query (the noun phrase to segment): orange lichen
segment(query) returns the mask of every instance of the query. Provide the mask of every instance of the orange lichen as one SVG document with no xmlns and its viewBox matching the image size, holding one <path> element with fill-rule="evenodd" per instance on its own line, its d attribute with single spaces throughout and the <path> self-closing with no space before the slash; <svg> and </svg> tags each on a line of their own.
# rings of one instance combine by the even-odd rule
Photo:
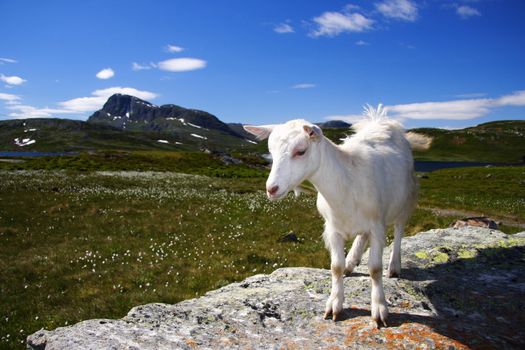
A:
<svg viewBox="0 0 525 350">
<path fill-rule="evenodd" d="M 359 317 L 345 325 L 346 335 L 344 342 L 345 346 L 349 347 L 357 345 L 365 346 L 382 349 L 396 350 L 407 347 L 418 349 L 427 349 L 432 343 L 434 348 L 439 349 L 447 349 L 452 348 L 458 350 L 470 349 L 466 345 L 454 339 L 449 338 L 436 332 L 429 326 L 417 323 L 405 323 L 398 327 L 391 327 L 378 329 L 365 317 Z"/>
<path fill-rule="evenodd" d="M 186 339 L 185 342 L 187 345 L 193 348 L 197 348 L 198 345 L 197 342 L 192 339 Z"/>
</svg>

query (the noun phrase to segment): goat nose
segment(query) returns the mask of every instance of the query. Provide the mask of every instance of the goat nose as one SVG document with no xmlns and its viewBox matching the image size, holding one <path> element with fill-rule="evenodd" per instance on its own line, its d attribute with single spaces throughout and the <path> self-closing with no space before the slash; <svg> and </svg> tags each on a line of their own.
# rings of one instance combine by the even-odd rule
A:
<svg viewBox="0 0 525 350">
<path fill-rule="evenodd" d="M 277 185 L 272 187 L 268 189 L 267 188 L 267 192 L 271 195 L 274 195 L 279 189 L 279 185 L 278 187 Z"/>
</svg>

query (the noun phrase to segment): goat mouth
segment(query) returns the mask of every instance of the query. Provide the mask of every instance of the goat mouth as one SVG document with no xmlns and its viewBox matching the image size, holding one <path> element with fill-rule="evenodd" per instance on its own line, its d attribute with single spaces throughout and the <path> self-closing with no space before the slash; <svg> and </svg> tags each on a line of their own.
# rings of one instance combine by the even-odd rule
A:
<svg viewBox="0 0 525 350">
<path fill-rule="evenodd" d="M 271 194 L 268 192 L 266 193 L 269 200 L 272 201 L 276 201 L 282 199 L 287 193 L 287 191 L 283 191 L 285 192 L 279 192 L 272 194 Z"/>
</svg>

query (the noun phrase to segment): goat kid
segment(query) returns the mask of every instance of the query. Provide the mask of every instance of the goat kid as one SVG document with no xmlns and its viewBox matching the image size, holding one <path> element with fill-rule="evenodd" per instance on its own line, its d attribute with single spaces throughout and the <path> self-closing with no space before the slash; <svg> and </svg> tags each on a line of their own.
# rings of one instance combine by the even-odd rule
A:
<svg viewBox="0 0 525 350">
<path fill-rule="evenodd" d="M 261 139 L 269 138 L 268 145 L 273 161 L 271 171 L 266 183 L 267 196 L 271 200 L 279 199 L 308 179 L 318 191 L 317 207 L 325 222 L 323 238 L 331 257 L 332 290 L 326 305 L 324 317 L 336 320 L 343 310 L 344 295 L 343 286 L 343 274 L 350 274 L 359 263 L 368 241 L 370 246 L 369 270 L 372 282 L 371 299 L 371 315 L 377 326 L 386 325 L 388 310 L 382 283 L 382 258 L 387 224 L 394 224 L 394 242 L 388 269 L 388 277 L 398 277 L 401 269 L 400 248 L 404 227 L 417 201 L 417 183 L 414 173 L 411 146 L 424 149 L 429 147 L 431 140 L 422 135 L 406 133 L 399 123 L 386 117 L 385 111 L 380 104 L 377 109 L 368 106 L 365 110 L 366 119 L 354 125 L 355 134 L 347 139 L 340 145 L 335 144 L 325 137 L 319 127 L 304 120 L 293 120 L 281 125 L 245 126 L 246 130 Z M 352 246 L 345 260 L 344 246 L 345 241 L 354 237 Z"/>
</svg>

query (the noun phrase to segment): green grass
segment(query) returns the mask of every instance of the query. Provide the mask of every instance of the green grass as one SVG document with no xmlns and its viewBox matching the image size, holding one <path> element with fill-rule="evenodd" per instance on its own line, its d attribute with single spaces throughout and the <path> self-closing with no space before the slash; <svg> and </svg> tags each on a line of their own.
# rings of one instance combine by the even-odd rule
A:
<svg viewBox="0 0 525 350">
<path fill-rule="evenodd" d="M 82 153 L 78 155 L 42 157 L 22 157 L 17 160 L 21 162 L 0 162 L 0 169 L 9 170 L 60 170 L 91 171 L 95 170 L 112 171 L 138 170 L 145 171 L 167 171 L 206 175 L 217 177 L 265 177 L 268 172 L 260 168 L 263 164 L 260 159 L 239 154 L 243 164 L 225 164 L 221 159 L 221 155 L 213 155 L 202 152 L 160 151 L 108 151 L 93 153 Z"/>
<path fill-rule="evenodd" d="M 69 170 L 6 170 L 0 171 L 0 251 L 0 349 L 22 348 L 25 337 L 41 328 L 51 329 L 91 318 L 121 318 L 132 306 L 152 302 L 175 303 L 258 273 L 269 273 L 279 267 L 296 266 L 329 267 L 329 257 L 321 240 L 323 222 L 316 210 L 314 194 L 303 195 L 297 199 L 291 195 L 276 204 L 267 200 L 263 191 L 266 173 L 262 170 L 255 177 L 245 177 L 244 168 L 232 167 L 228 176 L 214 177 L 163 172 L 103 172 L 81 171 L 73 167 Z M 457 169 L 432 173 L 422 181 L 421 203 L 426 206 L 437 206 L 447 199 L 446 205 L 455 208 L 480 208 L 488 214 L 507 214 L 507 208 L 474 197 L 480 192 L 486 192 L 486 198 L 501 199 L 510 204 L 509 214 L 523 219 L 523 168 L 492 168 L 488 169 Z M 407 228 L 407 236 L 431 228 L 448 226 L 455 217 L 437 217 L 429 210 L 417 209 Z M 198 159 L 178 168 L 196 173 L 215 172 L 206 158 L 199 167 Z M 293 230 L 300 239 L 299 243 L 278 243 L 279 236 Z M 177 163 L 177 156 L 174 152 L 168 160 L 160 153 L 158 163 Z M 489 179 L 492 187 L 481 190 L 475 184 Z M 130 159 L 128 165 L 124 169 L 132 168 Z M 457 183 L 467 182 L 463 188 Z"/>
<path fill-rule="evenodd" d="M 439 170 L 428 174 L 428 178 L 424 178 L 420 180 L 421 187 L 419 205 L 423 206 L 473 211 L 501 218 L 513 219 L 521 222 L 525 222 L 525 166 L 517 167 L 460 168 Z"/>
</svg>

